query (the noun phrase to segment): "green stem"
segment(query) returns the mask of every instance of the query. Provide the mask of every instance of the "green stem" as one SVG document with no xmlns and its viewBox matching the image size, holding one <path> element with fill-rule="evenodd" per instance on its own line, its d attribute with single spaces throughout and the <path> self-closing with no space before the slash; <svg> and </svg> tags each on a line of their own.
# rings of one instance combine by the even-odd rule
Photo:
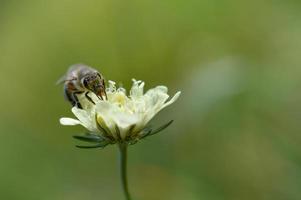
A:
<svg viewBox="0 0 301 200">
<path fill-rule="evenodd" d="M 131 199 L 128 188 L 127 175 L 127 143 L 121 143 L 119 144 L 120 156 L 120 172 L 122 185 L 126 200 L 131 200 Z"/>
</svg>

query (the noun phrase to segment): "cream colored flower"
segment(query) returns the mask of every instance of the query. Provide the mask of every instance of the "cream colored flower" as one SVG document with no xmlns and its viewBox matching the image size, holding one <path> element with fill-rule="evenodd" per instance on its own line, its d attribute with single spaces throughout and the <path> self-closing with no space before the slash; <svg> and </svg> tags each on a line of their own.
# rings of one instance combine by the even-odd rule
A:
<svg viewBox="0 0 301 200">
<path fill-rule="evenodd" d="M 116 88 L 115 82 L 109 80 L 109 84 L 106 90 L 107 96 L 107 100 L 101 100 L 91 93 L 89 95 L 95 103 L 95 105 L 88 101 L 84 96 L 85 95 L 79 97 L 81 103 L 84 109 L 80 109 L 75 107 L 71 108 L 73 113 L 78 119 L 66 118 L 61 118 L 59 122 L 63 125 L 76 125 L 80 124 L 90 131 L 91 133 L 85 136 L 76 136 L 77 139 L 100 143 L 95 146 L 104 146 L 110 143 L 115 143 L 120 141 L 134 143 L 140 139 L 153 134 L 167 127 L 172 121 L 156 130 L 146 128 L 148 123 L 159 111 L 173 103 L 177 100 L 181 92 L 178 92 L 168 101 L 169 96 L 167 93 L 168 89 L 164 86 L 158 86 L 149 90 L 144 94 L 143 90 L 144 88 L 144 82 L 133 80 L 133 84 L 128 96 L 126 91 L 123 87 Z"/>
</svg>

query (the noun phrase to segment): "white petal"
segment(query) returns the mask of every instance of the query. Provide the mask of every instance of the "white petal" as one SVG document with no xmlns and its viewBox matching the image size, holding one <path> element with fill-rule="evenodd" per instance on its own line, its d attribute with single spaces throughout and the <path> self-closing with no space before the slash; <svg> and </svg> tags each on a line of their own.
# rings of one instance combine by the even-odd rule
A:
<svg viewBox="0 0 301 200">
<path fill-rule="evenodd" d="M 138 116 L 133 114 L 119 113 L 113 113 L 113 118 L 118 126 L 118 127 L 125 128 L 126 128 L 132 125 L 137 123 L 139 120 Z"/>
<path fill-rule="evenodd" d="M 114 134 L 115 132 L 115 125 L 116 125 L 112 118 L 112 112 L 116 112 L 116 110 L 121 110 L 116 105 L 111 103 L 107 101 L 101 101 L 96 104 L 96 109 L 97 115 L 101 117 L 103 121 L 104 124 L 105 122 L 105 126 L 108 128 L 115 138 L 117 138 L 116 134 Z"/>
<path fill-rule="evenodd" d="M 165 103 L 161 109 L 162 109 L 170 105 L 176 101 L 179 97 L 181 93 L 181 91 L 178 91 L 172 98 L 172 99 Z"/>
<path fill-rule="evenodd" d="M 168 92 L 168 88 L 166 86 L 160 85 L 162 86 L 158 86 L 155 88 L 154 89 L 161 92 L 166 93 Z"/>
<path fill-rule="evenodd" d="M 167 101 L 168 95 L 164 93 L 157 93 L 157 101 L 155 105 L 146 111 L 145 116 L 144 115 L 143 122 L 141 124 L 141 126 L 145 126 L 156 114 L 164 108 L 171 104 L 177 100 L 181 93 L 182 92 L 177 92 L 172 98 L 171 100 L 166 103 L 165 104 L 166 99 Z"/>
<path fill-rule="evenodd" d="M 98 114 L 102 119 L 105 123 L 106 127 L 110 130 L 115 138 L 119 138 L 118 137 L 116 133 L 116 126 L 119 128 L 122 139 L 124 139 L 130 127 L 135 124 L 141 119 L 138 115 L 139 114 L 132 114 L 127 112 L 123 110 L 115 104 L 113 104 L 109 102 L 103 101 L 104 102 L 99 102 L 97 105 L 97 112 Z"/>
<path fill-rule="evenodd" d="M 121 137 L 123 139 L 125 138 L 127 133 L 128 133 L 129 129 L 132 125 L 134 125 L 138 123 L 140 118 L 136 115 L 123 113 L 118 112 L 120 113 L 114 113 L 113 112 L 112 117 L 118 127 L 120 131 Z"/>
<path fill-rule="evenodd" d="M 69 126 L 78 125 L 82 123 L 78 120 L 72 118 L 68 118 L 62 117 L 64 118 L 60 118 L 60 124 Z"/>
<path fill-rule="evenodd" d="M 73 106 L 72 111 L 74 114 L 79 120 L 83 126 L 89 130 L 94 132 L 98 130 L 96 126 L 95 119 L 95 111 L 91 110 L 86 111 L 78 108 L 74 107 Z"/>
<path fill-rule="evenodd" d="M 164 105 L 165 101 L 169 98 L 169 95 L 165 92 L 167 92 L 167 87 L 163 86 L 158 86 L 158 87 L 151 89 L 144 95 L 145 99 L 146 105 L 149 109 L 152 109 L 156 110 L 160 108 Z"/>
</svg>

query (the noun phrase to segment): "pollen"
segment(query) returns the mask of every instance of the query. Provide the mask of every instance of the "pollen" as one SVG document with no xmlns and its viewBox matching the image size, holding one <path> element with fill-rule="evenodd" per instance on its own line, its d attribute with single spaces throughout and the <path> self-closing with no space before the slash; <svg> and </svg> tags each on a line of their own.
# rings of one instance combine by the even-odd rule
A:
<svg viewBox="0 0 301 200">
<path fill-rule="evenodd" d="M 114 94 L 114 98 L 113 102 L 117 103 L 120 107 L 124 105 L 125 105 L 126 101 L 126 97 L 124 93 L 122 92 L 116 92 L 115 96 Z"/>
</svg>

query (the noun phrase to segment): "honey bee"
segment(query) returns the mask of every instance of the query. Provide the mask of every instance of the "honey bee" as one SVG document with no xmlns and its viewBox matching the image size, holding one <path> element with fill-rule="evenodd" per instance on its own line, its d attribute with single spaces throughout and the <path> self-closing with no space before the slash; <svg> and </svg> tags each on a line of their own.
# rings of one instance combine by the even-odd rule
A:
<svg viewBox="0 0 301 200">
<path fill-rule="evenodd" d="M 82 110 L 82 106 L 78 99 L 77 95 L 85 93 L 85 97 L 92 103 L 95 104 L 91 97 L 87 94 L 90 92 L 94 93 L 99 99 L 104 100 L 103 97 L 107 97 L 105 90 L 105 81 L 103 76 L 95 69 L 86 65 L 82 64 L 77 64 L 70 66 L 65 76 L 64 76 L 60 79 L 59 79 L 57 83 L 64 83 L 64 93 L 65 99 L 69 101 L 73 107 L 74 105 Z"/>
</svg>

